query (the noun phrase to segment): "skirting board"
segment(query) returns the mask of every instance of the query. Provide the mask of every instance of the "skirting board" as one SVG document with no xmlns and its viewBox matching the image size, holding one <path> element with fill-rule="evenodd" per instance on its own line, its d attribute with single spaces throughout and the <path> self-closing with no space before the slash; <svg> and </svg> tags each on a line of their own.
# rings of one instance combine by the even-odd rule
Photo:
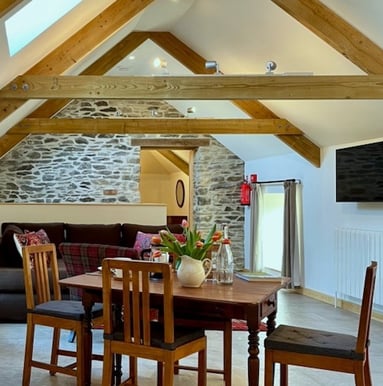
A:
<svg viewBox="0 0 383 386">
<path fill-rule="evenodd" d="M 304 288 L 295 288 L 293 291 L 317 300 L 327 303 L 351 312 L 358 313 L 360 312 L 360 306 L 351 302 L 345 300 L 341 300 L 337 299 L 336 301 L 334 297 L 312 290 Z M 374 311 L 372 315 L 372 319 L 383 322 L 383 314 L 378 312 Z"/>
</svg>

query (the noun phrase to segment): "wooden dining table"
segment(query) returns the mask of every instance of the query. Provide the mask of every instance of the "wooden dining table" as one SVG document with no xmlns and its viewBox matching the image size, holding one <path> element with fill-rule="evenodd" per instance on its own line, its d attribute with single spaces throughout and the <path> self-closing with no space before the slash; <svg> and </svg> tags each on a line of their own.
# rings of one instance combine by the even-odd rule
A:
<svg viewBox="0 0 383 386">
<path fill-rule="evenodd" d="M 286 286 L 290 280 L 286 279 L 247 281 L 236 277 L 232 285 L 221 285 L 208 280 L 200 288 L 192 288 L 182 287 L 175 275 L 173 292 L 174 298 L 174 308 L 178 315 L 190 315 L 192 310 L 193 318 L 197 318 L 201 321 L 211 318 L 242 319 L 247 322 L 248 332 L 248 359 L 247 363 L 248 381 L 248 386 L 259 386 L 259 327 L 263 319 L 267 318 L 267 334 L 271 333 L 275 328 L 277 309 L 277 292 Z M 91 385 L 92 331 L 91 308 L 95 302 L 102 302 L 102 275 L 98 273 L 88 273 L 59 280 L 61 286 L 81 289 L 86 321 L 85 338 L 83 347 L 85 360 L 84 385 Z M 150 291 L 154 299 L 162 300 L 161 288 L 157 281 L 153 280 L 150 287 Z M 117 305 L 122 291 L 122 281 L 115 280 L 113 286 Z"/>
</svg>

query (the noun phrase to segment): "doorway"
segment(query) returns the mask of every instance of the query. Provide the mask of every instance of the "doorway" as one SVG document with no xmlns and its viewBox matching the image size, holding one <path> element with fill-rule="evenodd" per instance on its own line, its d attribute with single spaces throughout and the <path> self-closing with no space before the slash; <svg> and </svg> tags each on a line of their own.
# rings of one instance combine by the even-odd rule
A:
<svg viewBox="0 0 383 386">
<path fill-rule="evenodd" d="M 141 148 L 140 167 L 141 165 L 140 184 L 141 203 L 165 203 L 167 206 L 167 224 L 178 223 L 184 219 L 190 218 L 190 203 L 191 199 L 189 166 L 192 158 L 192 150 L 168 149 L 149 149 Z"/>
</svg>

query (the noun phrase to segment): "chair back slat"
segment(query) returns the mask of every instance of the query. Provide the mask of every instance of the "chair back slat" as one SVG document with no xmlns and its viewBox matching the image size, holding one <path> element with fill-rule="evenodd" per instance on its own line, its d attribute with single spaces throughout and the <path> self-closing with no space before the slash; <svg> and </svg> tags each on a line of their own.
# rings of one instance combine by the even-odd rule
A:
<svg viewBox="0 0 383 386">
<path fill-rule="evenodd" d="M 358 334 L 356 348 L 356 352 L 360 353 L 364 353 L 366 347 L 368 343 L 370 326 L 372 314 L 373 299 L 376 277 L 377 265 L 377 261 L 372 261 L 370 265 L 366 269 L 365 279 L 359 321 Z"/>
<path fill-rule="evenodd" d="M 162 285 L 162 290 L 164 297 L 162 308 L 159 312 L 164 315 L 163 332 L 166 343 L 174 343 L 173 294 L 173 282 L 171 265 L 164 263 L 156 263 L 145 261 L 134 261 L 123 258 L 105 258 L 102 266 L 103 284 L 104 322 L 104 333 L 107 335 L 113 335 L 118 328 L 118 321 L 114 321 L 112 303 L 113 305 L 112 292 L 113 270 L 122 270 L 122 295 L 123 329 L 124 335 L 123 339 L 126 343 L 149 346 L 151 343 L 151 302 L 150 290 L 151 274 L 156 273 L 161 273 L 164 278 L 155 285 Z"/>
<path fill-rule="evenodd" d="M 22 248 L 23 258 L 23 266 L 25 287 L 27 304 L 27 309 L 32 309 L 37 305 L 52 300 L 61 300 L 61 295 L 59 283 L 59 277 L 55 244 L 44 244 L 42 245 L 36 245 L 26 246 Z"/>
</svg>

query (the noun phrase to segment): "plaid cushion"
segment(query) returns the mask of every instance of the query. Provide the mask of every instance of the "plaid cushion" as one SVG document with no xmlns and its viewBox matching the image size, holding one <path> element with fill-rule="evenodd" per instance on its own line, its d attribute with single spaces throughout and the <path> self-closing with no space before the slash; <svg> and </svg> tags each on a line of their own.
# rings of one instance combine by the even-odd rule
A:
<svg viewBox="0 0 383 386">
<path fill-rule="evenodd" d="M 80 243 L 74 243 L 64 242 L 59 245 L 59 250 L 62 256 L 69 277 L 90 272 L 95 272 L 102 263 L 102 260 L 107 257 L 126 257 L 134 259 L 138 259 L 138 255 L 136 250 L 132 248 L 100 244 Z M 71 299 L 77 300 L 81 298 L 81 290 L 72 288 L 70 290 Z"/>
</svg>

